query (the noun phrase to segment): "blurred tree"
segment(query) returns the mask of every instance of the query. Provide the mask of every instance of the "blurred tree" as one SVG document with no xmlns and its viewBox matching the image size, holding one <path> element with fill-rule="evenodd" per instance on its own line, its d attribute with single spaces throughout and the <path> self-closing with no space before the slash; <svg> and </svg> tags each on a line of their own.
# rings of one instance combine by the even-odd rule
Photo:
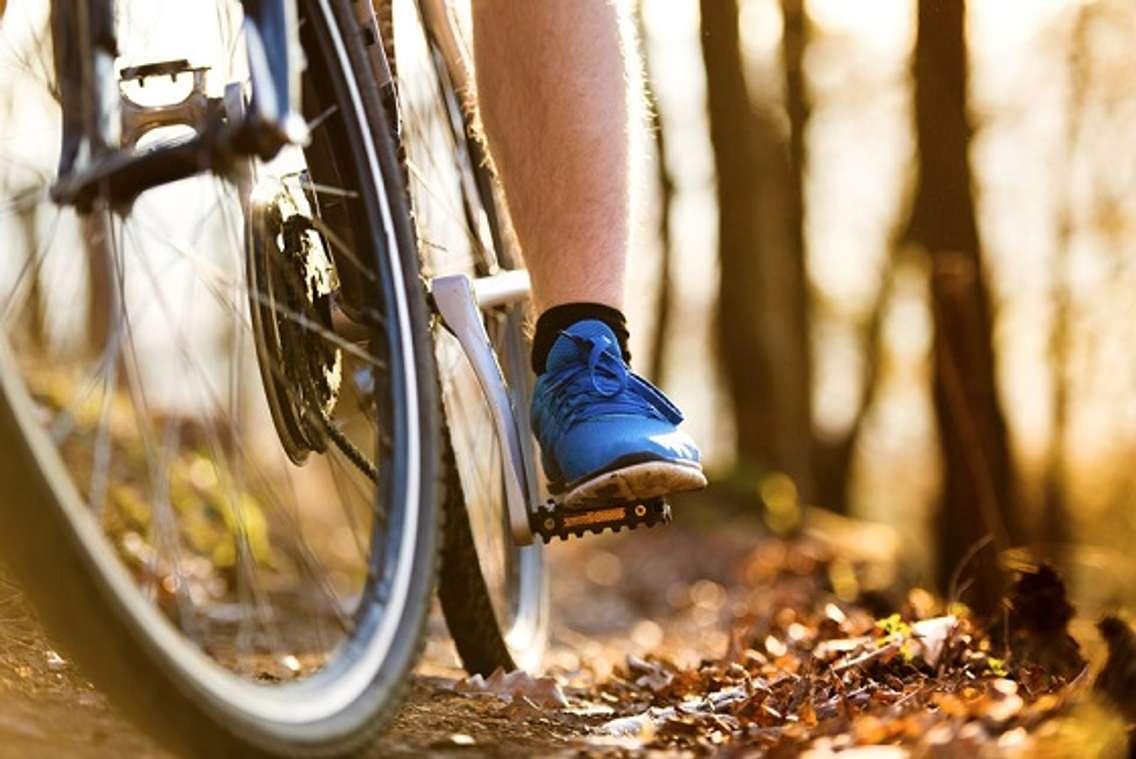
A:
<svg viewBox="0 0 1136 759">
<path fill-rule="evenodd" d="M 858 324 L 864 371 L 851 422 L 843 432 L 832 437 L 820 435 L 816 438 L 815 456 L 818 505 L 840 514 L 848 514 L 851 510 L 849 494 L 856 448 L 880 387 L 882 355 L 884 316 L 892 295 L 898 262 L 894 255 L 889 254 L 885 262 L 877 295 L 870 311 L 862 323 Z"/>
<path fill-rule="evenodd" d="M 788 121 L 788 169 L 786 177 L 786 217 L 788 249 L 784 262 L 787 272 L 784 282 L 788 289 L 785 293 L 786 307 L 781 315 L 792 349 L 781 358 L 786 363 L 787 379 L 798 382 L 793 400 L 793 421 L 801 425 L 795 431 L 796 444 L 808 446 L 807 477 L 813 484 L 805 490 L 809 499 L 824 507 L 843 513 L 848 511 L 846 496 L 851 457 L 847 466 L 831 468 L 822 465 L 830 461 L 815 434 L 811 415 L 812 375 L 809 286 L 806 265 L 807 250 L 805 225 L 806 217 L 807 128 L 810 115 L 810 103 L 804 64 L 812 27 L 803 0 L 781 0 L 783 22 L 782 63 L 784 74 L 784 106 Z"/>
<path fill-rule="evenodd" d="M 39 237 L 37 229 L 37 217 L 38 203 L 20 203 L 16 216 L 20 226 L 27 256 L 27 261 L 20 275 L 26 279 L 28 290 L 28 302 L 25 312 L 28 322 L 27 333 L 36 347 L 42 349 L 46 346 L 46 308 L 43 295 L 43 287 L 40 274 L 42 261 Z M 23 196 L 37 197 L 40 193 L 42 188 L 34 188 Z"/>
<path fill-rule="evenodd" d="M 803 254 L 801 179 L 790 176 L 803 167 L 803 141 L 793 145 L 769 110 L 754 103 L 747 88 L 739 36 L 739 20 L 737 0 L 702 0 L 702 51 L 706 69 L 710 131 L 718 183 L 720 283 L 717 322 L 719 357 L 733 404 L 737 439 L 738 475 L 757 478 L 766 471 L 780 471 L 792 476 L 802 500 L 812 501 L 815 495 L 812 454 L 810 342 L 807 328 L 808 296 Z M 797 71 L 786 81 L 793 84 L 798 128 L 803 128 L 804 96 L 798 49 L 785 50 Z"/>
<path fill-rule="evenodd" d="M 121 271 L 116 272 L 111 212 L 103 208 L 97 208 L 80 216 L 80 236 L 88 271 L 87 289 L 86 350 L 92 355 L 105 353 L 109 349 L 118 350 L 118 344 L 112 345 L 112 333 L 119 328 L 120 316 L 115 294 L 120 286 L 115 282 L 123 276 Z M 68 52 L 48 43 L 50 26 L 68 17 L 56 15 L 64 6 L 52 4 L 39 29 L 34 33 L 36 62 L 34 66 L 28 61 L 29 70 L 41 71 L 56 101 L 62 103 L 62 93 L 66 85 L 59 73 L 65 68 Z M 124 359 L 120 353 L 115 359 L 120 362 Z"/>
<path fill-rule="evenodd" d="M 674 192 L 674 184 L 666 161 L 665 134 L 652 90 L 650 98 L 659 190 L 659 209 L 660 258 L 659 283 L 656 291 L 655 314 L 656 320 L 652 343 L 649 376 L 656 384 L 663 384 L 668 354 L 666 339 L 671 327 L 672 297 L 671 271 L 673 254 L 670 230 L 670 213 Z"/>
<path fill-rule="evenodd" d="M 937 543 L 936 576 L 944 590 L 959 577 L 974 581 L 964 600 L 983 611 L 996 609 L 1004 582 L 993 552 L 976 550 L 990 536 L 996 549 L 1007 547 L 1009 535 L 1014 535 L 1015 477 L 1007 439 L 1007 431 L 998 396 L 992 338 L 992 308 L 985 280 L 975 214 L 968 152 L 971 134 L 967 110 L 967 61 L 964 0 L 919 0 L 914 66 L 916 136 L 919 153 L 919 177 L 907 238 L 928 252 L 931 271 L 930 285 L 934 325 L 933 358 L 933 398 L 943 465 L 943 480 L 935 527 Z"/>
<path fill-rule="evenodd" d="M 1070 410 L 1069 367 L 1072 339 L 1070 324 L 1072 306 L 1070 250 L 1074 233 L 1073 165 L 1077 157 L 1081 128 L 1081 116 L 1086 106 L 1089 73 L 1087 62 L 1092 5 L 1076 10 L 1071 32 L 1067 57 L 1068 92 L 1064 152 L 1063 181 L 1053 183 L 1058 188 L 1058 216 L 1052 290 L 1053 322 L 1049 345 L 1051 371 L 1053 424 L 1046 465 L 1039 537 L 1046 547 L 1048 560 L 1059 563 L 1069 540 L 1069 523 L 1066 443 Z"/>
<path fill-rule="evenodd" d="M 40 271 L 41 266 L 40 245 L 37 223 L 39 200 L 45 189 L 47 177 L 35 176 L 25 186 L 19 187 L 8 185 L 3 188 L 5 197 L 13 199 L 9 207 L 20 230 L 27 259 L 21 266 L 19 275 L 27 284 L 27 305 L 24 310 L 27 333 L 36 346 L 42 348 L 46 339 L 45 308 Z M 0 123 L 10 118 L 12 113 L 19 107 L 19 93 L 9 87 L 0 97 Z M 33 71 L 34 56 L 13 50 L 13 54 L 29 71 Z M 38 43 L 45 31 L 41 29 L 33 32 L 32 39 Z M 0 1 L 0 15 L 4 4 Z"/>
<path fill-rule="evenodd" d="M 664 384 L 664 375 L 668 358 L 668 335 L 671 327 L 672 299 L 671 271 L 673 254 L 670 231 L 670 213 L 675 187 L 667 164 L 665 134 L 655 91 L 643 17 L 643 2 L 637 2 L 635 10 L 635 18 L 639 39 L 643 41 L 646 96 L 650 131 L 653 141 L 657 171 L 659 214 L 660 268 L 655 303 L 655 325 L 650 348 L 650 364 L 646 375 L 656 384 Z"/>
<path fill-rule="evenodd" d="M 789 163 L 786 194 L 788 206 L 787 219 L 790 250 L 789 265 L 795 266 L 794 278 L 803 288 L 795 297 L 801 305 L 785 316 L 797 322 L 788 326 L 806 347 L 805 360 L 809 358 L 807 341 L 809 332 L 805 266 L 807 251 L 805 228 L 806 215 L 805 186 L 807 167 L 806 135 L 810 113 L 810 103 L 804 69 L 804 59 L 812 31 L 803 0 L 781 0 L 783 23 L 782 58 L 784 73 L 785 108 L 789 125 L 788 145 Z M 890 293 L 891 265 L 889 260 L 876 303 L 862 328 L 865 372 L 852 424 L 840 435 L 830 439 L 811 433 L 815 501 L 818 505 L 841 514 L 850 512 L 848 493 L 851 477 L 853 456 L 859 436 L 877 389 L 882 316 Z M 806 369 L 811 375 L 811 365 Z"/>
</svg>

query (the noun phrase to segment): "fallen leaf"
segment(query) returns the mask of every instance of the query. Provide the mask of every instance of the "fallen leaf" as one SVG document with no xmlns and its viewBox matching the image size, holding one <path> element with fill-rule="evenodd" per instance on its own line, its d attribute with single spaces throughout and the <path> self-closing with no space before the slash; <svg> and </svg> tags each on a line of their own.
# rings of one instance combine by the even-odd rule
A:
<svg viewBox="0 0 1136 759">
<path fill-rule="evenodd" d="M 60 671 L 66 667 L 66 661 L 56 652 L 52 650 L 48 650 L 45 654 L 46 663 L 49 670 L 54 671 Z"/>
<path fill-rule="evenodd" d="M 858 650 L 872 642 L 872 638 L 868 636 L 860 636 L 852 638 L 846 638 L 823 641 L 817 645 L 813 651 L 814 656 L 818 658 L 827 658 L 834 654 L 849 653 Z"/>
<path fill-rule="evenodd" d="M 444 750 L 458 748 L 466 748 L 476 746 L 476 741 L 472 736 L 461 733 L 454 733 L 435 741 L 429 746 L 434 749 Z"/>
<path fill-rule="evenodd" d="M 857 718 L 853 723 L 852 730 L 855 741 L 860 745 L 874 745 L 886 741 L 889 737 L 889 733 L 883 721 L 875 716 L 866 715 Z"/>
<path fill-rule="evenodd" d="M 651 709 L 637 715 L 613 719 L 600 726 L 599 731 L 602 734 L 615 737 L 629 737 L 636 738 L 645 742 L 650 740 L 657 731 L 657 727 L 660 722 L 673 716 L 677 713 L 673 707 L 663 709 Z"/>
<path fill-rule="evenodd" d="M 918 642 L 922 658 L 929 667 L 936 668 L 947 642 L 958 626 L 958 618 L 953 615 L 939 617 L 917 621 L 911 625 L 912 635 Z"/>
<path fill-rule="evenodd" d="M 901 650 L 901 644 L 897 642 L 893 642 L 867 652 L 858 656 L 847 658 L 833 665 L 833 671 L 839 673 L 852 668 L 857 668 L 876 660 L 887 660 L 896 655 Z"/>
<path fill-rule="evenodd" d="M 984 717 L 997 725 L 1007 722 L 1017 716 L 1024 706 L 1024 701 L 1020 696 L 1013 694 L 1000 699 L 992 700 L 984 710 Z"/>
<path fill-rule="evenodd" d="M 629 655 L 627 661 L 629 670 L 634 674 L 641 675 L 634 681 L 639 688 L 645 688 L 656 694 L 664 690 L 671 685 L 674 680 L 674 674 L 655 662 L 642 659 L 633 655 Z"/>
<path fill-rule="evenodd" d="M 588 701 L 583 701 L 562 709 L 564 713 L 580 717 L 599 716 L 605 716 L 613 714 L 614 710 L 611 706 L 604 704 L 600 704 Z"/>
<path fill-rule="evenodd" d="M 534 706 L 545 708 L 566 708 L 569 704 L 561 689 L 554 679 L 550 677 L 535 678 L 522 670 L 506 673 L 499 667 L 486 679 L 477 674 L 456 683 L 453 688 L 455 692 L 462 693 L 492 695 L 508 703 L 526 698 Z"/>
<path fill-rule="evenodd" d="M 787 647 L 784 643 L 774 636 L 771 635 L 766 637 L 764 644 L 766 651 L 772 656 L 776 658 L 785 656 L 788 651 Z"/>
</svg>

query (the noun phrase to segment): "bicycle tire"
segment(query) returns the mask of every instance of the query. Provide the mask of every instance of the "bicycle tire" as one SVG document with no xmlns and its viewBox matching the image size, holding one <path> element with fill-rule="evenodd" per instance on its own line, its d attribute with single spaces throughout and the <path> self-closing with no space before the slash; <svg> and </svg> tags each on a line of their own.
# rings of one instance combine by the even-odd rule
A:
<svg viewBox="0 0 1136 759">
<path fill-rule="evenodd" d="M 477 503 L 487 500 L 485 493 L 472 494 L 485 485 L 460 469 L 455 453 L 463 428 L 486 423 L 487 410 L 472 375 L 447 377 L 445 368 L 439 368 L 442 382 L 446 482 L 444 507 L 447 523 L 438 591 L 443 613 L 464 668 L 471 673 L 487 675 L 495 670 L 538 669 L 546 644 L 549 624 L 547 573 L 542 546 L 515 547 L 504 513 L 503 490 L 496 493 L 497 514 L 478 513 Z M 475 130 L 473 116 L 456 89 L 436 34 L 460 34 L 456 29 L 436 29 L 432 25 L 454 23 L 438 11 L 444 3 L 423 0 L 416 22 L 422 25 L 430 62 L 419 72 L 436 91 L 443 121 L 456 158 L 445 167 L 457 173 L 466 235 L 475 240 L 461 261 L 449 260 L 432 240 L 420 246 L 425 268 L 460 272 L 475 277 L 521 267 L 521 260 L 507 239 L 508 224 L 497 192 L 499 187 Z M 531 384 L 523 306 L 514 306 L 512 312 L 487 318 L 487 325 L 510 389 L 521 428 L 526 429 Z M 396 38 L 399 22 L 392 19 L 392 0 L 383 0 L 377 9 L 387 54 L 398 64 Z M 486 566 L 486 554 L 498 544 L 505 545 L 507 570 L 514 575 L 503 590 L 495 568 Z M 530 465 L 535 461 L 535 441 L 525 433 L 521 442 Z M 539 499 L 536 469 L 527 472 L 531 499 Z M 484 454 L 482 446 L 465 443 L 461 454 L 468 458 Z M 444 205 L 436 191 L 421 193 L 428 205 Z M 408 66 L 403 62 L 396 67 L 396 82 L 406 84 Z M 403 156 L 414 155 L 413 135 L 404 137 Z M 468 403 L 455 399 L 461 389 L 472 391 Z M 476 219 L 483 214 L 488 230 L 476 230 Z M 430 221 L 419 219 L 417 224 L 430 228 Z M 413 181 L 425 181 L 408 170 Z M 427 164 L 434 166 L 443 162 L 433 158 Z M 426 18 L 434 4 L 432 22 Z M 447 338 L 440 330 L 438 340 Z"/>
<path fill-rule="evenodd" d="M 445 425 L 444 450 L 447 479 L 444 504 L 448 528 L 443 540 L 442 563 L 438 592 L 448 626 L 465 669 L 473 674 L 489 675 L 498 669 L 534 671 L 538 669 L 547 643 L 549 622 L 547 566 L 544 562 L 543 547 L 538 542 L 522 550 L 536 552 L 539 563 L 535 571 L 539 575 L 526 579 L 539 584 L 539 594 L 527 601 L 530 608 L 518 610 L 512 624 L 503 624 L 481 566 L 469 510 L 458 467 L 453 455 L 447 421 Z M 523 367 L 511 366 L 513 383 L 526 382 L 528 369 L 522 355 Z M 527 411 L 530 389 L 515 394 L 517 408 Z M 536 451 L 529 435 L 522 443 L 530 461 L 535 461 Z M 506 338 L 519 339 L 518 326 L 512 326 Z M 531 627 L 518 630 L 517 622 L 527 618 Z M 504 540 L 512 541 L 511 534 L 503 523 Z M 531 488 L 530 498 L 537 497 L 535 488 Z M 533 479 L 537 474 L 531 470 L 527 475 Z"/>
<path fill-rule="evenodd" d="M 354 109 L 346 117 L 354 126 L 352 147 L 370 156 L 374 212 L 383 214 L 398 250 L 377 252 L 389 303 L 398 302 L 398 354 L 392 356 L 393 371 L 403 370 L 405 396 L 419 399 L 403 407 L 407 428 L 417 431 L 405 447 L 414 452 L 398 471 L 407 482 L 417 482 L 416 493 L 406 484 L 406 503 L 416 510 L 417 528 L 406 532 L 405 601 L 377 667 L 329 673 L 359 680 L 342 706 L 309 721 L 259 710 L 255 713 L 220 698 L 213 665 L 187 647 L 143 599 L 121 566 L 73 484 L 62 460 L 40 425 L 20 371 L 5 340 L 0 340 L 0 435 L 6 454 L 0 461 L 0 474 L 11 486 L 4 505 L 5 527 L 0 532 L 0 549 L 50 634 L 102 690 L 145 730 L 178 753 L 207 756 L 292 755 L 339 755 L 366 745 L 393 715 L 424 642 L 424 627 L 438 568 L 442 518 L 438 505 L 442 483 L 439 407 L 428 312 L 420 277 L 411 218 L 403 192 L 384 190 L 403 186 L 395 142 L 374 76 L 356 77 L 369 69 L 366 45 L 379 43 L 364 33 L 348 0 L 301 0 L 304 33 L 325 58 L 331 86 L 348 90 Z M 352 639 L 360 647 L 370 642 Z"/>
</svg>

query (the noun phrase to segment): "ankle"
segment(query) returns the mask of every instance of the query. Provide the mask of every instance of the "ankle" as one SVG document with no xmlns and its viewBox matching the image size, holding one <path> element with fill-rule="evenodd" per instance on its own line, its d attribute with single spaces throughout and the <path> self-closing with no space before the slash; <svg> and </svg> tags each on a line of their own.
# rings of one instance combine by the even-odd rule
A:
<svg viewBox="0 0 1136 759">
<path fill-rule="evenodd" d="M 626 318 L 620 310 L 598 303 L 579 302 L 559 305 L 546 310 L 537 320 L 532 349 L 532 369 L 538 375 L 544 373 L 546 361 L 554 343 L 562 331 L 581 321 L 594 320 L 604 323 L 615 335 L 625 362 L 630 362 L 630 353 L 628 347 L 629 333 L 626 324 Z"/>
</svg>

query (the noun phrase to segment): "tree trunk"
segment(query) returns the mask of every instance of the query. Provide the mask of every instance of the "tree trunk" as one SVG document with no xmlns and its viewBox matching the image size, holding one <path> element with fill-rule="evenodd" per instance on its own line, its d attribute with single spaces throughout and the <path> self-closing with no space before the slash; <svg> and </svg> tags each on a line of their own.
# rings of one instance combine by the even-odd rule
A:
<svg viewBox="0 0 1136 759">
<path fill-rule="evenodd" d="M 787 327 L 801 347 L 791 358 L 805 363 L 792 372 L 795 376 L 811 378 L 811 362 L 808 320 L 808 283 L 806 269 L 807 246 L 805 232 L 806 209 L 805 182 L 807 165 L 806 134 L 810 112 L 810 104 L 804 72 L 804 59 L 811 31 L 803 0 L 781 0 L 784 28 L 782 50 L 785 81 L 785 107 L 790 128 L 788 141 L 789 161 L 786 196 L 788 205 L 786 219 L 790 251 L 789 265 L 794 266 L 792 299 L 795 303 L 784 317 L 789 320 Z M 874 398 L 878 384 L 878 358 L 882 327 L 882 316 L 891 288 L 886 284 L 881 287 L 878 301 L 864 329 L 864 342 L 866 373 L 853 423 L 845 434 L 834 440 L 822 440 L 814 434 L 798 438 L 802 444 L 811 444 L 815 500 L 818 505 L 840 514 L 847 514 L 850 510 L 848 494 L 855 450 L 863 424 Z M 811 409 L 811 398 L 806 395 L 794 404 L 795 409 Z M 807 382 L 798 389 L 802 394 L 811 394 L 811 383 Z M 811 417 L 797 422 L 808 429 Z M 885 279 L 890 280 L 890 267 Z"/>
<path fill-rule="evenodd" d="M 787 249 L 780 258 L 784 273 L 779 282 L 784 300 L 778 314 L 767 314 L 766 318 L 780 321 L 786 339 L 775 357 L 782 382 L 779 386 L 785 417 L 783 428 L 786 463 L 799 471 L 798 484 L 805 498 L 812 502 L 816 499 L 815 438 L 812 422 L 812 363 L 809 324 L 809 287 L 806 268 L 805 209 L 805 180 L 807 163 L 806 132 L 809 115 L 809 103 L 804 70 L 804 58 L 809 36 L 809 24 L 803 0 L 782 0 L 783 28 L 782 60 L 785 80 L 785 108 L 789 123 L 788 146 L 788 167 L 785 192 L 787 209 L 785 216 Z"/>
<path fill-rule="evenodd" d="M 735 0 L 702 0 L 703 57 L 706 65 L 710 130 L 718 182 L 720 279 L 717 321 L 719 354 L 726 383 L 733 400 L 739 474 L 755 477 L 772 469 L 792 476 L 803 499 L 813 500 L 813 477 L 811 455 L 810 369 L 804 268 L 799 239 L 791 229 L 800 201 L 791 200 L 790 149 L 769 112 L 754 105 L 746 86 L 738 33 L 738 8 Z"/>
<path fill-rule="evenodd" d="M 671 325 L 672 293 L 671 273 L 673 252 L 670 231 L 671 205 L 674 194 L 674 185 L 666 162 L 665 145 L 665 136 L 661 122 L 656 113 L 654 118 L 656 155 L 658 170 L 660 216 L 659 221 L 660 243 L 660 266 L 655 308 L 655 329 L 652 337 L 651 362 L 648 375 L 655 384 L 664 384 L 668 352 L 668 337 Z"/>
<path fill-rule="evenodd" d="M 850 514 L 849 491 L 856 447 L 868 416 L 874 404 L 880 385 L 884 315 L 892 295 L 897 263 L 893 255 L 887 260 L 875 303 L 863 329 L 862 343 L 865 371 L 852 423 L 844 434 L 834 439 L 817 438 L 815 453 L 818 505 L 840 514 Z"/>
<path fill-rule="evenodd" d="M 18 208 L 15 214 L 22 231 L 23 240 L 28 257 L 23 275 L 26 279 L 28 288 L 27 304 L 24 314 L 26 320 L 27 334 L 37 350 L 46 349 L 46 328 L 45 321 L 46 313 L 41 272 L 43 258 L 41 254 L 39 237 L 36 226 L 38 205 L 26 202 L 21 198 L 17 200 Z M 29 191 L 30 197 L 34 191 Z"/>
<path fill-rule="evenodd" d="M 967 111 L 967 62 L 963 0 L 920 0 L 914 65 L 916 126 L 920 175 L 907 237 L 928 252 L 931 268 L 930 284 L 934 326 L 933 354 L 934 358 L 933 398 L 943 465 L 943 485 L 936 518 L 937 548 L 936 575 L 941 588 L 948 589 L 958 580 L 974 582 L 963 600 L 986 612 L 996 608 L 1004 582 L 993 551 L 975 549 L 991 537 L 995 548 L 1005 548 L 1014 530 L 1014 474 L 1007 438 L 1007 431 L 997 392 L 990 297 L 984 280 L 968 156 L 971 133 Z"/>
<path fill-rule="evenodd" d="M 675 190 L 674 182 L 667 165 L 665 134 L 654 86 L 654 81 L 642 13 L 642 3 L 637 3 L 635 19 L 644 54 L 644 67 L 647 73 L 645 86 L 656 162 L 659 202 L 660 267 L 655 302 L 655 323 L 651 341 L 650 365 L 646 376 L 657 385 L 664 385 L 668 351 L 668 338 L 671 325 L 672 301 L 672 290 L 671 273 L 673 252 L 670 232 L 671 206 Z"/>
<path fill-rule="evenodd" d="M 1064 181 L 1055 183 L 1058 188 L 1057 204 L 1060 209 L 1056 235 L 1056 247 L 1053 274 L 1052 298 L 1054 311 L 1050 344 L 1053 420 L 1050 445 L 1047 458 L 1039 536 L 1046 549 L 1046 559 L 1060 566 L 1065 555 L 1069 537 L 1067 458 L 1066 444 L 1070 411 L 1069 377 L 1068 372 L 1072 338 L 1070 327 L 1072 307 L 1070 250 L 1074 231 L 1073 167 L 1079 147 L 1082 114 L 1085 109 L 1089 74 L 1086 59 L 1092 11 L 1087 7 L 1079 10 L 1073 26 L 1068 57 L 1069 97 L 1065 137 Z"/>
</svg>

